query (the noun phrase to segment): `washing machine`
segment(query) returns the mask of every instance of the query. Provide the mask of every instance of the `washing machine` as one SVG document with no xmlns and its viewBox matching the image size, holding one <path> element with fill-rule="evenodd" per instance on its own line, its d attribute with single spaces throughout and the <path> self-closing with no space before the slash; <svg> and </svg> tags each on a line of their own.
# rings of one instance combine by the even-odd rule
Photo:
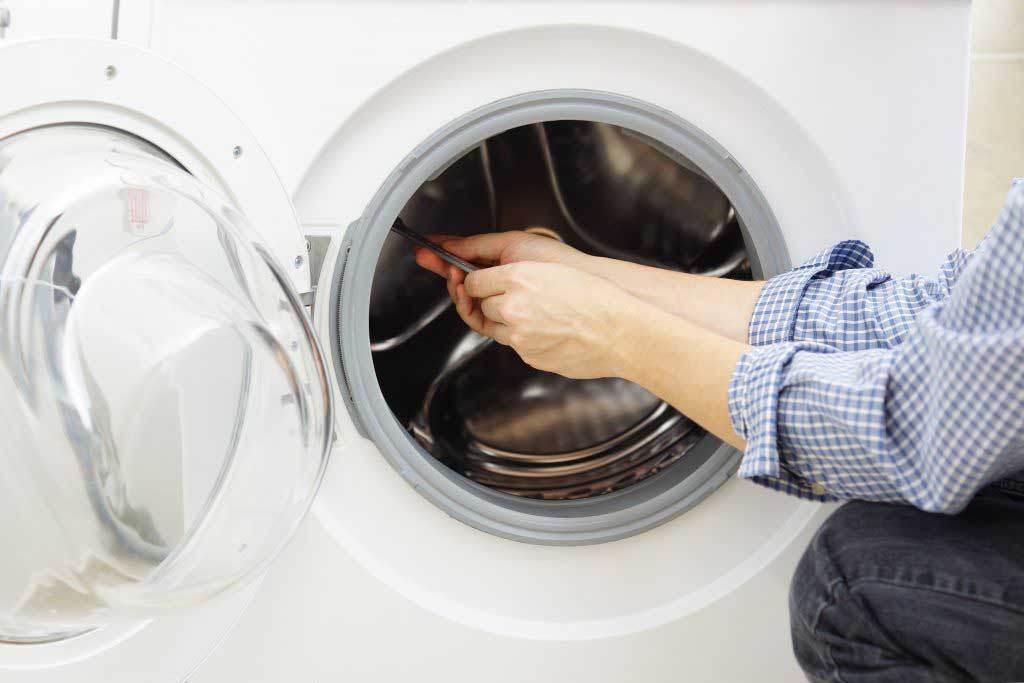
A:
<svg viewBox="0 0 1024 683">
<path fill-rule="evenodd" d="M 970 14 L 968 1 L 481 2 L 105 0 L 87 3 L 0 1 L 0 213 L 0 378 L 12 476 L 3 480 L 7 560 L 0 589 L 0 681 L 444 681 L 799 680 L 788 636 L 787 591 L 792 570 L 811 534 L 832 509 L 769 491 L 733 477 L 741 455 L 641 388 L 617 379 L 571 381 L 536 371 L 459 324 L 440 283 L 414 266 L 408 246 L 388 231 L 397 218 L 425 234 L 528 229 L 599 255 L 720 277 L 755 279 L 777 275 L 839 239 L 862 238 L 895 274 L 926 271 L 959 244 Z"/>
</svg>

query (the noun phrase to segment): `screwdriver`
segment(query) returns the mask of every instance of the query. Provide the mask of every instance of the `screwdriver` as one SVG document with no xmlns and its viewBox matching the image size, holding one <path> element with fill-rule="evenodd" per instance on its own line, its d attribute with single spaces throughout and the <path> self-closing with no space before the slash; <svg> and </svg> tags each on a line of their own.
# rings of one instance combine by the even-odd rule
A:
<svg viewBox="0 0 1024 683">
<path fill-rule="evenodd" d="M 391 227 L 391 231 L 434 253 L 445 262 L 458 268 L 464 272 L 469 273 L 478 270 L 478 266 L 468 262 L 458 257 L 409 228 L 400 218 L 397 218 Z"/>
</svg>

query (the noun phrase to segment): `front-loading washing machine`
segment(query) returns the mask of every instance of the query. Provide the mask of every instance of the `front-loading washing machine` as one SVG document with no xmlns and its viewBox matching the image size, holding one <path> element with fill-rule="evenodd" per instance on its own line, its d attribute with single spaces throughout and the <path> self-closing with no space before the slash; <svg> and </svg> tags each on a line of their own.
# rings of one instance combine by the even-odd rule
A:
<svg viewBox="0 0 1024 683">
<path fill-rule="evenodd" d="M 27 559 L 4 604 L 8 642 L 0 646 L 0 680 L 402 680 L 626 680 L 792 680 L 800 676 L 789 648 L 786 596 L 790 573 L 808 539 L 830 508 L 783 497 L 732 477 L 741 456 L 635 385 L 611 379 L 576 382 L 533 371 L 504 349 L 465 331 L 446 304 L 443 287 L 419 270 L 389 228 L 398 217 L 424 233 L 532 229 L 592 253 L 720 277 L 759 278 L 779 273 L 837 239 L 860 238 L 896 273 L 930 268 L 959 243 L 969 21 L 968 2 L 291 2 L 124 0 L 93 4 L 116 39 L 53 38 L 2 45 L 0 67 L 6 75 L 0 127 L 0 189 L 20 199 L 7 224 L 43 226 L 9 256 L 48 255 L 46 315 L 29 325 L 14 317 L 23 347 L 53 332 L 63 348 L 33 374 L 10 373 L 19 396 L 38 397 L 35 377 L 59 377 L 42 396 L 77 409 L 23 432 L 27 449 L 43 428 L 57 425 L 73 470 L 22 467 L 27 492 L 60 474 L 80 485 L 84 447 L 114 444 L 130 455 L 85 480 L 123 468 L 121 494 L 78 501 L 94 518 L 91 548 L 187 544 L 227 495 L 234 503 L 209 535 L 210 570 L 179 573 L 165 556 L 47 555 L 46 573 Z M 107 589 L 112 571 L 130 589 L 158 581 L 143 601 Z M 57 523 L 39 533 L 52 544 L 85 530 Z M 311 514 L 278 557 L 322 476 Z M 40 296 L 19 295 L 7 310 L 38 310 Z M 16 543 L 29 544 L 39 516 L 26 515 Z M 58 215 L 78 242 L 45 230 Z M 18 4 L 11 1 L 8 40 L 18 38 Z M 328 441 L 333 455 L 325 474 L 316 444 Z M 32 14 L 32 35 L 49 33 L 47 18 Z M 53 598 L 54 575 L 68 588 Z"/>
</svg>

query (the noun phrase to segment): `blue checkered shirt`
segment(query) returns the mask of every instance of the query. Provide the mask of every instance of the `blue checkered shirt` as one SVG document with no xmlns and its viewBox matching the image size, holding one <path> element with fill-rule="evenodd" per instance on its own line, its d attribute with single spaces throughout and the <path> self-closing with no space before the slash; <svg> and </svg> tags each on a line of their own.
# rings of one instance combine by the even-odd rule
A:
<svg viewBox="0 0 1024 683">
<path fill-rule="evenodd" d="M 954 251 L 933 277 L 914 275 L 898 280 L 875 266 L 870 248 L 860 241 L 841 242 L 793 270 L 768 281 L 761 292 L 749 325 L 749 341 L 754 347 L 737 364 L 729 386 L 729 409 L 734 429 L 748 443 L 738 476 L 799 496 L 817 500 L 860 499 L 909 503 L 926 511 L 959 512 L 981 487 L 994 483 L 1024 491 L 1020 474 L 1024 469 L 1024 182 L 1017 181 L 994 228 L 974 252 Z"/>
</svg>

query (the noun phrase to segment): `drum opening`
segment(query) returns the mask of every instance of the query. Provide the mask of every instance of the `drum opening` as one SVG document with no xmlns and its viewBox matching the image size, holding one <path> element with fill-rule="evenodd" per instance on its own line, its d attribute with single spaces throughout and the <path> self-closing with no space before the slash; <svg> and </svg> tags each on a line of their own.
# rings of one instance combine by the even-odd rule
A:
<svg viewBox="0 0 1024 683">
<path fill-rule="evenodd" d="M 530 368 L 509 348 L 493 343 L 466 328 L 451 307 L 442 279 L 417 267 L 409 243 L 393 234 L 385 242 L 375 273 L 370 304 L 370 341 L 378 382 L 392 412 L 431 456 L 455 472 L 483 486 L 513 496 L 550 500 L 586 499 L 627 488 L 676 464 L 707 436 L 703 429 L 636 384 L 620 379 L 571 380 Z M 416 190 L 399 214 L 405 223 L 421 233 L 471 234 L 490 231 L 529 230 L 593 254 L 704 275 L 751 279 L 751 269 L 737 213 L 725 193 L 689 160 L 669 153 L 635 131 L 607 123 L 562 119 L 519 126 L 489 137 L 438 171 Z"/>
<path fill-rule="evenodd" d="M 486 342 L 468 331 L 450 306 L 442 279 L 415 266 L 409 243 L 389 232 L 397 217 L 419 233 L 467 234 L 497 230 L 530 229 L 590 253 L 717 277 L 761 278 L 790 267 L 782 232 L 764 196 L 740 163 L 708 134 L 672 113 L 631 97 L 591 90 L 554 90 L 525 93 L 491 103 L 452 121 L 419 144 L 395 169 L 345 236 L 334 263 L 330 323 L 339 387 L 355 426 L 411 486 L 447 514 L 488 533 L 530 543 L 579 544 L 611 541 L 641 532 L 687 511 L 723 484 L 738 465 L 741 455 L 638 386 L 616 379 L 573 381 L 527 368 L 510 349 Z"/>
</svg>

